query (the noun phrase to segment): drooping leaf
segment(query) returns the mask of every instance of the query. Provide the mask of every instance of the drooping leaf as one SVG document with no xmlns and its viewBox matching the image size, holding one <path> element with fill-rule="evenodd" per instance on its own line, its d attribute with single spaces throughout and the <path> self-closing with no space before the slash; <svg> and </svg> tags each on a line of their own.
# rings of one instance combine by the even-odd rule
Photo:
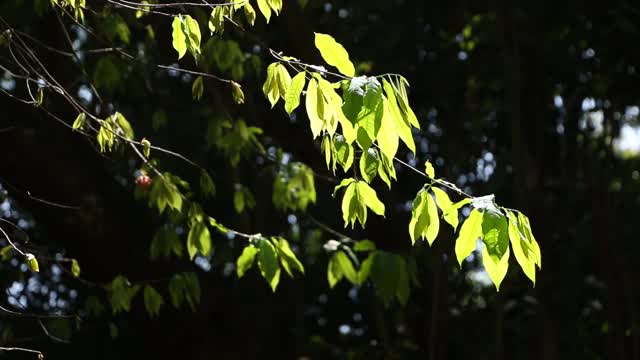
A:
<svg viewBox="0 0 640 360">
<path fill-rule="evenodd" d="M 379 155 L 375 149 L 369 148 L 368 150 L 363 152 L 360 159 L 359 166 L 361 175 L 363 179 L 369 183 L 375 178 L 378 172 L 379 162 Z"/>
<path fill-rule="evenodd" d="M 172 25 L 172 39 L 173 37 L 172 43 L 173 47 L 178 53 L 178 59 L 180 59 L 186 54 L 187 48 L 187 39 L 183 31 L 183 21 L 180 16 L 175 16 Z"/>
<path fill-rule="evenodd" d="M 258 7 L 260 11 L 263 15 L 265 17 L 266 23 L 269 23 L 271 15 L 271 9 L 269 5 L 267 0 L 257 0 Z"/>
<path fill-rule="evenodd" d="M 344 277 L 353 284 L 357 284 L 358 279 L 356 271 L 351 261 L 344 251 L 337 251 L 333 253 L 333 254 L 329 262 L 328 267 L 328 271 L 327 276 L 329 283 L 330 287 L 332 288 L 336 285 L 338 281 Z"/>
<path fill-rule="evenodd" d="M 425 234 L 429 245 L 432 245 L 437 236 L 439 232 L 439 224 L 440 224 L 439 220 L 437 207 L 435 201 L 431 195 L 427 194 L 425 198 L 427 202 L 427 210 L 430 221 L 429 225 L 426 230 Z"/>
<path fill-rule="evenodd" d="M 86 116 L 84 112 L 81 112 L 76 118 L 73 123 L 71 127 L 75 130 L 79 130 L 83 129 L 86 121 Z"/>
<path fill-rule="evenodd" d="M 202 222 L 197 222 L 192 225 L 189 231 L 187 239 L 187 248 L 190 259 L 193 259 L 198 252 L 205 256 L 209 256 L 211 252 L 211 247 L 212 245 L 211 240 L 210 233 L 206 225 Z"/>
<path fill-rule="evenodd" d="M 337 42 L 332 36 L 320 33 L 315 33 L 315 46 L 320 51 L 321 55 L 327 64 L 334 66 L 345 76 L 352 77 L 355 75 L 355 69 L 349 58 L 349 54 L 342 45 Z"/>
<path fill-rule="evenodd" d="M 300 72 L 292 79 L 291 84 L 285 96 L 285 110 L 287 114 L 291 114 L 299 105 L 300 101 L 300 97 L 303 89 L 306 82 L 305 72 Z"/>
<path fill-rule="evenodd" d="M 271 239 L 277 251 L 280 262 L 282 266 L 288 274 L 289 276 L 293 277 L 293 272 L 296 271 L 304 275 L 304 268 L 301 262 L 300 262 L 291 248 L 288 241 L 281 237 L 277 238 L 273 238 Z"/>
<path fill-rule="evenodd" d="M 280 276 L 280 268 L 278 262 L 277 254 L 275 249 L 271 242 L 266 239 L 259 239 L 257 243 L 259 251 L 257 255 L 259 269 L 263 277 L 271 287 L 272 291 L 275 291 L 278 285 Z"/>
<path fill-rule="evenodd" d="M 535 284 L 535 258 L 529 254 L 531 250 L 525 236 L 520 232 L 519 227 L 518 218 L 513 212 L 506 210 L 508 217 L 508 229 L 511 248 L 518 263 L 527 277 Z"/>
<path fill-rule="evenodd" d="M 411 238 L 413 244 L 415 244 L 416 240 L 423 237 L 431 221 L 428 211 L 428 206 L 426 198 L 428 196 L 427 192 L 423 188 L 416 196 L 412 204 L 412 216 L 409 225 L 409 231 Z"/>
<path fill-rule="evenodd" d="M 506 251 L 497 264 L 493 259 L 494 257 L 490 252 L 485 242 L 483 247 L 482 254 L 482 258 L 483 264 L 490 278 L 496 287 L 498 292 L 501 284 L 508 271 L 509 259 L 508 243 Z"/>
<path fill-rule="evenodd" d="M 384 216 L 385 211 L 385 207 L 383 203 L 379 199 L 374 189 L 370 187 L 367 183 L 360 181 L 357 184 L 357 189 L 358 195 L 362 202 L 377 215 Z M 361 224 L 364 226 L 364 223 Z"/>
<path fill-rule="evenodd" d="M 238 278 L 243 277 L 246 272 L 252 267 L 256 256 L 259 251 L 256 247 L 252 245 L 247 245 L 243 250 L 242 254 L 238 258 L 236 262 L 236 269 Z"/>
<path fill-rule="evenodd" d="M 468 217 L 463 223 L 460 229 L 459 235 L 456 240 L 455 251 L 458 262 L 461 267 L 464 259 L 470 255 L 476 248 L 477 240 L 482 234 L 482 223 L 483 217 L 481 212 L 474 208 L 470 213 Z"/>
<path fill-rule="evenodd" d="M 351 144 L 348 143 L 342 135 L 338 135 L 334 137 L 334 146 L 336 150 L 336 160 L 343 168 L 344 172 L 348 171 L 353 163 L 355 154 L 355 152 Z"/>
<path fill-rule="evenodd" d="M 306 111 L 310 122 L 310 126 L 314 138 L 318 137 L 324 126 L 324 121 L 320 118 L 318 108 L 320 105 L 318 101 L 318 85 L 316 79 L 312 78 L 309 82 L 307 86 L 305 102 Z"/>
<path fill-rule="evenodd" d="M 192 96 L 193 100 L 198 101 L 202 98 L 204 92 L 204 88 L 203 77 L 201 76 L 197 76 L 192 85 Z"/>
<path fill-rule="evenodd" d="M 183 31 L 186 35 L 188 47 L 189 51 L 192 53 L 193 57 L 197 60 L 201 52 L 201 34 L 198 22 L 189 15 L 185 15 L 183 21 Z"/>
<path fill-rule="evenodd" d="M 162 296 L 158 292 L 158 291 L 149 285 L 146 285 L 143 292 L 144 302 L 146 310 L 150 317 L 154 318 L 159 315 L 160 308 L 164 303 Z"/>
</svg>

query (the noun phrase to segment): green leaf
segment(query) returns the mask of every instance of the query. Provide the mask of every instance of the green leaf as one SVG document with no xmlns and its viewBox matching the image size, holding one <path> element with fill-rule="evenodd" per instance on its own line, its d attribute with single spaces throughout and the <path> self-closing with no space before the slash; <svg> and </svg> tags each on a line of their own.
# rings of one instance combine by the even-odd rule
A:
<svg viewBox="0 0 640 360">
<path fill-rule="evenodd" d="M 83 129 L 86 121 L 86 114 L 83 112 L 77 116 L 72 125 L 72 128 L 75 130 L 79 130 Z"/>
<path fill-rule="evenodd" d="M 201 291 L 198 277 L 194 272 L 176 274 L 170 279 L 168 287 L 173 306 L 177 308 L 181 308 L 183 304 L 189 305 L 190 309 L 195 312 L 196 308 L 200 301 Z"/>
<path fill-rule="evenodd" d="M 28 269 L 33 272 L 39 272 L 39 266 L 38 262 L 36 258 L 33 254 L 29 253 L 28 252 L 25 256 L 26 261 Z"/>
<path fill-rule="evenodd" d="M 178 59 L 181 59 L 185 55 L 187 50 L 187 46 L 186 37 L 183 31 L 182 26 L 183 22 L 180 16 L 175 16 L 172 25 L 172 39 L 173 37 L 172 43 L 173 47 L 178 53 Z"/>
<path fill-rule="evenodd" d="M 236 104 L 243 104 L 245 101 L 245 96 L 242 90 L 242 86 L 234 81 L 231 82 L 232 88 L 232 95 L 233 99 Z"/>
<path fill-rule="evenodd" d="M 157 231 L 152 241 L 150 248 L 150 256 L 151 260 L 155 260 L 159 257 L 169 257 L 172 253 L 178 258 L 182 256 L 184 250 L 183 245 L 176 233 L 174 229 L 165 227 L 164 227 Z"/>
<path fill-rule="evenodd" d="M 357 273 L 351 261 L 347 255 L 342 251 L 336 251 L 329 260 L 327 277 L 329 282 L 330 287 L 333 288 L 339 280 L 340 280 L 344 277 L 353 284 L 358 284 L 358 278 Z"/>
<path fill-rule="evenodd" d="M 253 265 L 256 255 L 260 251 L 256 247 L 252 245 L 247 245 L 243 250 L 242 254 L 238 258 L 236 263 L 236 267 L 237 273 L 238 278 L 242 278 L 244 275 Z"/>
<path fill-rule="evenodd" d="M 275 291 L 278 285 L 280 276 L 280 269 L 275 248 L 267 239 L 259 239 L 257 244 L 260 252 L 257 255 L 259 268 L 263 277 L 271 287 L 272 291 Z"/>
<path fill-rule="evenodd" d="M 396 130 L 395 123 L 391 109 L 387 99 L 383 98 L 383 114 L 381 122 L 381 126 L 377 136 L 377 141 L 380 147 L 382 154 L 392 161 L 399 147 L 399 138 Z"/>
<path fill-rule="evenodd" d="M 209 175 L 205 169 L 201 170 L 199 182 L 202 194 L 208 197 L 213 196 L 215 193 L 215 185 L 212 179 Z"/>
<path fill-rule="evenodd" d="M 271 15 L 271 9 L 267 1 L 268 0 L 257 0 L 258 7 L 260 11 L 263 15 L 265 17 L 266 23 L 269 23 Z"/>
<path fill-rule="evenodd" d="M 361 175 L 363 179 L 369 183 L 375 178 L 378 172 L 379 162 L 379 156 L 375 149 L 369 148 L 368 150 L 362 153 L 359 164 Z"/>
<path fill-rule="evenodd" d="M 192 85 L 192 96 L 193 100 L 198 101 L 202 98 L 204 90 L 203 78 L 202 76 L 198 76 L 194 81 Z"/>
<path fill-rule="evenodd" d="M 427 209 L 428 215 L 430 219 L 430 223 L 426 230 L 426 238 L 430 246 L 436 238 L 439 232 L 439 224 L 440 224 L 439 220 L 437 207 L 435 201 L 431 195 L 427 194 L 426 196 L 427 204 Z"/>
<path fill-rule="evenodd" d="M 144 137 L 141 141 L 141 145 L 143 146 L 143 154 L 147 159 L 150 157 L 151 145 L 150 141 L 145 138 Z"/>
<path fill-rule="evenodd" d="M 285 98 L 291 84 L 292 80 L 286 68 L 280 63 L 278 63 L 275 68 L 276 74 L 276 78 L 279 91 L 279 94 L 282 99 L 286 101 L 286 98 Z"/>
<path fill-rule="evenodd" d="M 301 94 L 306 82 L 306 72 L 300 72 L 292 79 L 291 84 L 285 96 L 285 111 L 290 114 L 299 106 L 300 102 L 300 98 Z"/>
<path fill-rule="evenodd" d="M 72 259 L 71 262 L 71 272 L 74 277 L 79 277 L 81 272 L 80 266 L 77 260 L 76 259 Z"/>
<path fill-rule="evenodd" d="M 117 314 L 121 312 L 129 312 L 131 308 L 131 301 L 141 287 L 138 285 L 132 285 L 126 277 L 120 275 L 115 278 L 112 281 L 107 287 L 109 291 L 109 298 L 112 308 L 113 313 Z"/>
<path fill-rule="evenodd" d="M 375 213 L 380 216 L 384 216 L 385 211 L 385 207 L 383 203 L 379 199 L 374 189 L 370 187 L 367 183 L 360 181 L 356 183 L 358 195 L 362 202 L 368 207 Z M 361 224 L 364 226 L 364 223 Z"/>
<path fill-rule="evenodd" d="M 426 197 L 428 196 L 427 192 L 423 188 L 416 196 L 412 204 L 412 216 L 409 225 L 409 231 L 413 245 L 417 240 L 422 237 L 426 229 L 429 225 L 431 220 L 428 213 Z"/>
<path fill-rule="evenodd" d="M 488 253 L 494 261 L 495 265 L 499 265 L 500 261 L 507 251 L 508 253 L 509 241 L 508 226 L 506 218 L 500 211 L 486 210 L 483 214 L 482 230 L 483 232 L 483 241 Z"/>
<path fill-rule="evenodd" d="M 114 121 L 117 125 L 118 131 L 121 135 L 128 139 L 132 140 L 135 136 L 133 128 L 123 114 L 119 112 L 116 112 L 113 116 Z"/>
<path fill-rule="evenodd" d="M 425 164 L 425 168 L 426 168 L 425 172 L 427 176 L 431 179 L 435 179 L 435 171 L 433 165 L 428 161 L 426 161 Z"/>
<path fill-rule="evenodd" d="M 318 84 L 316 79 L 312 78 L 309 82 L 307 86 L 305 104 L 306 110 L 310 123 L 310 125 L 314 140 L 318 136 L 319 136 L 324 126 L 324 121 L 320 118 L 318 109 L 320 105 L 319 103 Z"/>
<path fill-rule="evenodd" d="M 276 68 L 278 64 L 276 63 L 271 63 L 267 68 L 267 77 L 264 84 L 262 89 L 264 94 L 268 99 L 270 103 L 272 108 L 274 107 L 280 97 L 279 93 L 279 89 L 277 77 L 277 73 Z"/>
<path fill-rule="evenodd" d="M 404 305 L 408 299 L 410 290 L 409 285 L 409 277 L 406 262 L 402 256 L 382 251 L 376 251 L 372 261 L 370 272 L 370 276 L 375 286 L 377 292 L 382 299 L 385 306 L 389 307 L 394 297 L 398 299 Z"/>
<path fill-rule="evenodd" d="M 282 266 L 285 270 L 289 276 L 293 277 L 293 271 L 297 271 L 300 273 L 304 274 L 304 268 L 302 264 L 293 252 L 287 240 L 280 237 L 271 239 L 277 251 Z"/>
<path fill-rule="evenodd" d="M 360 252 L 372 251 L 376 250 L 376 246 L 375 243 L 369 240 L 362 240 L 357 242 L 354 246 L 354 251 L 362 251 Z"/>
<path fill-rule="evenodd" d="M 357 274 L 358 279 L 358 283 L 360 286 L 369 278 L 371 270 L 372 265 L 376 255 L 377 251 L 372 251 L 366 259 L 362 262 Z"/>
<path fill-rule="evenodd" d="M 329 35 L 319 33 L 315 33 L 315 46 L 320 51 L 321 55 L 327 64 L 331 65 L 337 68 L 339 72 L 346 76 L 351 77 L 355 76 L 355 69 L 349 58 L 349 54 L 342 45 L 337 42 L 334 38 Z"/>
<path fill-rule="evenodd" d="M 183 30 L 186 35 L 188 42 L 188 49 L 197 60 L 198 56 L 201 52 L 200 46 L 201 44 L 201 34 L 198 22 L 190 16 L 186 14 L 183 21 Z"/>
<path fill-rule="evenodd" d="M 357 141 L 361 148 L 366 149 L 370 147 L 376 139 L 382 125 L 382 120 L 384 113 L 384 107 L 379 82 L 374 78 L 368 78 L 367 85 L 364 95 L 362 108 L 358 114 L 356 119 L 357 131 Z"/>
<path fill-rule="evenodd" d="M 144 302 L 146 310 L 150 317 L 154 318 L 158 316 L 161 307 L 164 303 L 162 296 L 158 293 L 156 289 L 149 285 L 146 285 L 143 292 Z"/>
<path fill-rule="evenodd" d="M 535 260 L 533 256 L 530 257 L 530 248 L 525 236 L 520 232 L 519 227 L 518 218 L 513 212 L 506 210 L 508 217 L 508 229 L 511 248 L 518 263 L 527 277 L 530 279 L 535 287 Z"/>
<path fill-rule="evenodd" d="M 531 250 L 530 255 L 540 270 L 541 268 L 542 261 L 540 248 L 532 232 L 530 224 L 528 217 L 518 211 L 519 228 L 521 232 L 526 238 L 528 242 L 530 250 Z"/>
<path fill-rule="evenodd" d="M 435 196 L 438 207 L 441 209 L 443 216 L 446 222 L 450 224 L 453 227 L 454 233 L 456 230 L 459 222 L 457 209 L 453 209 L 453 205 L 454 206 L 446 192 L 441 189 L 437 187 L 431 187 L 432 191 Z"/>
<path fill-rule="evenodd" d="M 508 271 L 509 259 L 508 243 L 506 251 L 497 264 L 493 259 L 495 257 L 490 253 L 490 249 L 484 244 L 482 252 L 482 259 L 484 267 L 492 281 L 495 285 L 498 292 L 501 284 Z"/>
<path fill-rule="evenodd" d="M 210 233 L 207 227 L 203 222 L 197 222 L 192 225 L 188 234 L 187 241 L 187 248 L 190 259 L 193 259 L 198 252 L 206 257 L 210 255 L 212 246 L 211 245 L 211 238 Z"/>
<path fill-rule="evenodd" d="M 337 161 L 343 168 L 344 172 L 348 171 L 352 165 L 354 160 L 355 152 L 351 144 L 348 143 L 343 136 L 339 135 L 334 137 L 334 146 L 336 150 L 335 157 Z"/>
<path fill-rule="evenodd" d="M 128 45 L 130 41 L 130 31 L 128 26 L 122 17 L 118 14 L 110 14 L 106 19 L 101 28 L 109 42 L 113 42 L 116 36 L 120 39 L 123 43 Z"/>
<path fill-rule="evenodd" d="M 482 228 L 483 216 L 481 212 L 474 208 L 470 213 L 468 217 L 463 223 L 460 229 L 459 235 L 456 240 L 455 251 L 458 262 L 461 267 L 464 259 L 470 255 L 476 248 L 477 244 L 477 240 L 482 234 Z"/>
<path fill-rule="evenodd" d="M 253 7 L 248 0 L 244 4 L 244 11 L 245 17 L 248 23 L 252 26 L 254 25 L 256 17 L 256 13 Z"/>
<path fill-rule="evenodd" d="M 391 117 L 394 121 L 396 132 L 399 137 L 412 152 L 415 153 L 415 145 L 412 134 L 410 122 L 402 115 L 402 111 L 398 105 L 398 101 L 395 95 L 395 91 L 390 83 L 383 79 L 383 88 L 384 88 L 387 100 L 384 104 L 388 106 Z"/>
</svg>

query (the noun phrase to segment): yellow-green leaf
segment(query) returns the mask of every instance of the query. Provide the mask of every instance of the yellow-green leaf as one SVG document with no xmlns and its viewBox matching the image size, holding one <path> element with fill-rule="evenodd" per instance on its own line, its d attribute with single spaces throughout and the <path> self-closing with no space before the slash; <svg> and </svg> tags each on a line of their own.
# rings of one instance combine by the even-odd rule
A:
<svg viewBox="0 0 640 360">
<path fill-rule="evenodd" d="M 318 111 L 319 104 L 318 103 L 318 85 L 316 79 L 312 78 L 309 82 L 307 87 L 306 94 L 305 104 L 306 110 L 310 123 L 311 130 L 314 138 L 320 135 L 321 130 L 324 126 L 324 123 L 319 116 Z"/>
<path fill-rule="evenodd" d="M 172 25 L 172 30 L 173 28 L 172 35 L 173 38 L 172 43 L 173 47 L 178 53 L 178 59 L 180 59 L 186 54 L 187 48 L 186 37 L 184 33 L 182 28 L 183 22 L 180 16 L 175 16 Z"/>
<path fill-rule="evenodd" d="M 477 244 L 477 240 L 482 234 L 482 213 L 476 209 L 473 209 L 466 220 L 463 223 L 460 229 L 459 235 L 456 240 L 455 251 L 458 262 L 461 267 L 464 259 L 470 255 L 476 248 Z"/>
<path fill-rule="evenodd" d="M 355 70 L 354 66 L 350 60 L 349 55 L 345 48 L 330 35 L 319 33 L 315 33 L 315 45 L 318 49 L 326 63 L 335 67 L 345 76 L 352 77 L 355 75 Z"/>
<path fill-rule="evenodd" d="M 299 105 L 300 101 L 300 97 L 306 81 L 305 72 L 300 72 L 292 79 L 291 84 L 285 96 L 285 110 L 287 114 L 291 114 Z"/>
<path fill-rule="evenodd" d="M 267 0 L 257 0 L 258 7 L 261 12 L 265 18 L 266 22 L 269 23 L 271 15 L 271 9 L 269 5 Z"/>
</svg>

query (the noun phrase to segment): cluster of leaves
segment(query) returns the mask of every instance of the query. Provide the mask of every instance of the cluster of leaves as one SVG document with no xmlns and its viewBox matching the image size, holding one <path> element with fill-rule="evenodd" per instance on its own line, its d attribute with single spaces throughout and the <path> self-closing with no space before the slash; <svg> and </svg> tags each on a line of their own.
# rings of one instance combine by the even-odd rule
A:
<svg viewBox="0 0 640 360">
<path fill-rule="evenodd" d="M 307 166 L 299 162 L 292 162 L 281 166 L 275 178 L 273 185 L 272 201 L 276 208 L 282 210 L 305 211 L 308 205 L 316 202 L 316 191 L 313 171 Z"/>
<path fill-rule="evenodd" d="M 157 317 L 161 308 L 165 303 L 164 298 L 158 290 L 149 284 L 144 285 L 131 283 L 126 277 L 120 275 L 115 278 L 105 288 L 109 296 L 109 301 L 113 314 L 131 311 L 133 301 L 139 293 L 140 289 L 143 289 L 142 295 L 145 308 L 150 317 Z M 169 281 L 168 286 L 168 290 L 172 305 L 179 310 L 186 305 L 194 312 L 200 300 L 200 287 L 198 277 L 194 272 L 175 274 Z M 98 316 L 102 313 L 104 307 L 97 297 L 88 297 L 85 307 L 88 314 Z"/>
<path fill-rule="evenodd" d="M 253 240 L 249 245 L 244 248 L 242 253 L 238 258 L 236 263 L 237 267 L 237 274 L 239 278 L 243 277 L 246 272 L 252 268 L 257 259 L 258 268 L 262 276 L 275 292 L 280 280 L 281 266 L 289 276 L 293 277 L 295 271 L 304 275 L 304 267 L 292 250 L 287 240 L 281 237 L 276 237 L 266 238 L 260 237 Z"/>
<path fill-rule="evenodd" d="M 406 80 L 397 74 L 378 77 L 355 77 L 355 69 L 346 50 L 329 35 L 315 33 L 315 44 L 326 63 L 335 67 L 341 75 L 328 72 L 323 67 L 306 65 L 291 57 L 280 57 L 281 61 L 268 66 L 263 92 L 273 107 L 280 99 L 284 100 L 285 111 L 289 114 L 299 106 L 303 88 L 306 82 L 305 105 L 313 138 L 323 136 L 321 146 L 328 168 L 335 173 L 338 163 L 346 173 L 355 163 L 356 154 L 360 154 L 358 169 L 362 180 L 353 177 L 342 180 L 333 193 L 345 187 L 341 206 L 345 225 L 354 226 L 357 220 L 364 228 L 369 210 L 384 217 L 385 207 L 370 184 L 378 175 L 389 188 L 396 177 L 393 162 L 401 140 L 414 153 L 415 147 L 411 128 L 420 128 L 417 119 L 409 105 Z M 482 211 L 477 209 L 484 201 L 469 197 L 455 203 L 451 201 L 446 191 L 435 185 L 445 185 L 456 190 L 455 186 L 441 179 L 436 179 L 433 166 L 427 161 L 424 175 L 430 180 L 418 193 L 413 202 L 409 233 L 413 244 L 419 239 L 426 239 L 431 246 L 440 231 L 440 217 L 450 224 L 455 232 L 459 223 L 459 209 L 471 203 L 474 209 L 462 227 L 456 245 L 459 261 L 476 249 L 476 238 L 483 238 L 483 263 L 498 290 L 508 268 L 509 241 L 518 261 L 526 275 L 535 283 L 535 264 L 540 265 L 540 250 L 531 232 L 528 220 L 522 213 L 498 208 L 492 200 Z M 344 252 L 337 251 L 329 263 L 328 279 L 331 286 L 344 276 L 353 283 L 360 283 L 359 277 Z M 327 74 L 347 77 L 335 83 L 326 80 Z M 292 79 L 285 64 L 298 72 Z M 394 292 L 384 290 L 383 298 L 388 300 Z M 368 264 L 366 260 L 360 270 L 368 274 Z M 399 298 L 405 299 L 405 285 L 400 291 Z M 401 264 L 394 260 L 388 264 Z M 406 277 L 407 272 L 400 272 Z"/>
<path fill-rule="evenodd" d="M 477 248 L 477 238 L 482 239 L 482 258 L 485 269 L 498 290 L 508 270 L 509 264 L 510 248 L 524 273 L 535 285 L 535 267 L 541 268 L 542 260 L 539 246 L 532 232 L 529 220 L 524 214 L 518 211 L 496 206 L 492 196 L 472 200 L 473 209 L 461 227 L 455 246 L 456 255 L 460 266 L 467 256 Z"/>
<path fill-rule="evenodd" d="M 376 249 L 375 244 L 368 240 L 359 241 L 353 246 L 353 250 L 347 246 L 332 239 L 328 246 L 332 253 L 328 263 L 327 276 L 330 287 L 334 287 L 340 280 L 345 279 L 353 285 L 361 286 L 368 280 L 372 281 L 385 306 L 389 306 L 395 298 L 400 304 L 406 305 L 410 296 L 411 286 L 417 287 L 421 286 L 417 276 L 417 267 L 414 256 L 404 256 Z M 367 253 L 367 256 L 357 269 L 355 264 L 360 264 L 354 251 L 360 253 Z"/>
</svg>

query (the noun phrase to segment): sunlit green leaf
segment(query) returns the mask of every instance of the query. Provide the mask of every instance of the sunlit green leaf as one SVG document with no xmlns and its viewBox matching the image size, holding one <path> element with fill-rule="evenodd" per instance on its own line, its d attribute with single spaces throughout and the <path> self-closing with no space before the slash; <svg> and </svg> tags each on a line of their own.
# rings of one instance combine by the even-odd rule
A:
<svg viewBox="0 0 640 360">
<path fill-rule="evenodd" d="M 285 96 L 285 111 L 290 115 L 299 105 L 300 101 L 300 97 L 306 81 L 305 72 L 300 72 L 292 79 L 291 84 Z"/>
<path fill-rule="evenodd" d="M 238 258 L 236 262 L 236 269 L 238 278 L 243 277 L 246 272 L 252 267 L 256 256 L 259 251 L 256 247 L 252 245 L 247 245 L 243 250 L 242 254 Z"/>
<path fill-rule="evenodd" d="M 319 33 L 315 33 L 315 44 L 327 64 L 334 66 L 344 75 L 349 77 L 353 77 L 355 73 L 355 69 L 349 58 L 349 54 L 342 45 L 337 42 L 334 38 L 329 35 Z"/>
<path fill-rule="evenodd" d="M 172 25 L 172 39 L 173 37 L 172 43 L 173 47 L 178 53 L 178 59 L 180 59 L 186 54 L 187 48 L 187 39 L 183 31 L 183 21 L 179 16 L 175 16 Z"/>
<path fill-rule="evenodd" d="M 470 255 L 476 248 L 477 244 L 477 240 L 482 234 L 482 221 L 483 217 L 481 212 L 474 208 L 470 213 L 468 217 L 463 223 L 460 229 L 459 235 L 455 244 L 455 251 L 458 262 L 461 267 L 464 259 Z"/>
<path fill-rule="evenodd" d="M 259 268 L 263 277 L 271 287 L 272 291 L 275 291 L 278 285 L 280 276 L 280 269 L 276 251 L 273 245 L 266 239 L 260 239 L 258 242 L 259 251 L 257 255 L 258 263 Z"/>
</svg>

